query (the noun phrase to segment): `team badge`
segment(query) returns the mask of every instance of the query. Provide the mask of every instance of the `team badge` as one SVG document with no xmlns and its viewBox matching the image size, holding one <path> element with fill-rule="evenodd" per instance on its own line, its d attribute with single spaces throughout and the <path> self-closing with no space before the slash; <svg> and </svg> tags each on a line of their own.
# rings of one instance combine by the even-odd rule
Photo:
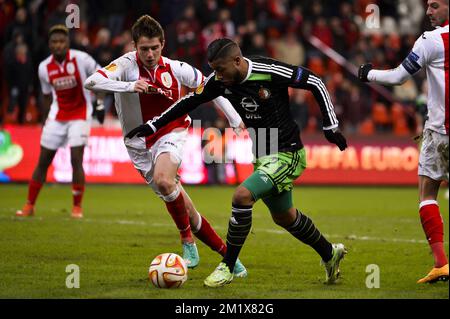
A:
<svg viewBox="0 0 450 319">
<path fill-rule="evenodd" d="M 168 88 L 170 88 L 172 85 L 172 79 L 171 75 L 167 72 L 165 72 L 161 74 L 161 80 L 164 86 Z"/>
<path fill-rule="evenodd" d="M 265 100 L 269 98 L 270 98 L 271 94 L 270 90 L 266 88 L 262 87 L 261 87 L 258 92 L 259 96 L 260 99 Z"/>
<path fill-rule="evenodd" d="M 73 62 L 68 62 L 66 65 L 66 72 L 71 75 L 73 75 L 75 72 L 75 64 L 74 66 Z"/>
<path fill-rule="evenodd" d="M 117 69 L 117 65 L 114 63 L 113 63 L 109 64 L 109 65 L 105 67 L 105 69 L 111 72 L 113 72 Z"/>
</svg>

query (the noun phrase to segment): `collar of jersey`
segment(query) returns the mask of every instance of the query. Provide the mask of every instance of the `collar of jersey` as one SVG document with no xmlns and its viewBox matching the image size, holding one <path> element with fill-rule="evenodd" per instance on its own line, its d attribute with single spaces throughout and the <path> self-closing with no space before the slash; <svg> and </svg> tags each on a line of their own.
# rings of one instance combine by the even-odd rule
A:
<svg viewBox="0 0 450 319">
<path fill-rule="evenodd" d="M 445 26 L 449 25 L 449 20 L 446 20 L 441 26 L 441 27 L 445 27 Z"/>
<path fill-rule="evenodd" d="M 243 81 L 240 82 L 240 84 L 241 84 L 247 81 L 250 76 L 252 72 L 252 68 L 253 64 L 251 60 L 245 57 L 244 58 L 248 63 L 249 65 L 247 74 Z"/>
</svg>

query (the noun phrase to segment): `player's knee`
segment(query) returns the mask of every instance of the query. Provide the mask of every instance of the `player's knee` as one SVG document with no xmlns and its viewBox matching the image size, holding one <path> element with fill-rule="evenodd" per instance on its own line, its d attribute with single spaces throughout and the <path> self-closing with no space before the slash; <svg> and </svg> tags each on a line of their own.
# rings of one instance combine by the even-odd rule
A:
<svg viewBox="0 0 450 319">
<path fill-rule="evenodd" d="M 233 202 L 234 204 L 243 205 L 253 205 L 254 202 L 253 197 L 250 191 L 246 188 L 242 186 L 238 186 L 238 187 L 235 191 L 233 197 Z"/>
<path fill-rule="evenodd" d="M 285 228 L 291 225 L 295 222 L 297 213 L 295 208 L 290 208 L 289 210 L 275 213 L 273 211 L 271 214 L 273 220 L 277 225 Z"/>
<path fill-rule="evenodd" d="M 164 195 L 166 195 L 170 194 L 175 190 L 176 186 L 175 180 L 163 174 L 159 174 L 159 175 L 154 176 L 154 182 L 157 187 L 159 192 Z"/>
</svg>

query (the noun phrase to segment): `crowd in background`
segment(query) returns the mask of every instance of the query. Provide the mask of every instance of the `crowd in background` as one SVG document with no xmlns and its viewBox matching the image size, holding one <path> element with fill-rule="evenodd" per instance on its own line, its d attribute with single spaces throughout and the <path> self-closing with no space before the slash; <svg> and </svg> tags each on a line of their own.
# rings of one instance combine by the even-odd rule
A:
<svg viewBox="0 0 450 319">
<path fill-rule="evenodd" d="M 88 52 L 104 67 L 112 60 L 133 49 L 130 31 L 133 22 L 141 15 L 148 14 L 157 19 L 165 30 L 166 43 L 163 55 L 188 62 L 202 70 L 207 76 L 210 72 L 205 56 L 207 45 L 217 37 L 230 37 L 239 43 L 245 55 L 266 55 L 291 64 L 309 68 L 323 79 L 329 91 L 344 132 L 369 135 L 379 132 L 410 136 L 420 130 L 426 107 L 426 84 L 423 72 L 400 87 L 388 88 L 388 94 L 383 94 L 362 83 L 344 66 L 339 64 L 311 43 L 311 37 L 317 38 L 355 66 L 371 61 L 376 68 L 386 69 L 398 66 L 407 55 L 422 32 L 431 29 L 425 16 L 424 0 L 304 0 L 300 1 L 278 0 L 175 0 L 153 1 L 80 0 L 76 1 L 40 0 L 0 0 L 0 48 L 1 52 L 0 77 L 0 123 L 35 124 L 45 119 L 37 71 L 38 64 L 48 56 L 47 31 L 54 24 L 65 23 L 68 15 L 66 9 L 69 2 L 80 7 L 80 27 L 71 30 L 71 48 Z M 320 111 L 311 94 L 302 90 L 290 91 L 292 113 L 304 132 L 313 132 L 321 130 Z M 204 105 L 191 113 L 193 118 L 201 119 L 204 126 L 224 126 L 223 116 L 211 105 Z M 109 122 L 113 122 L 115 115 L 112 96 L 108 96 L 106 103 Z M 380 15 L 379 27 L 376 24 L 377 7 Z"/>
</svg>

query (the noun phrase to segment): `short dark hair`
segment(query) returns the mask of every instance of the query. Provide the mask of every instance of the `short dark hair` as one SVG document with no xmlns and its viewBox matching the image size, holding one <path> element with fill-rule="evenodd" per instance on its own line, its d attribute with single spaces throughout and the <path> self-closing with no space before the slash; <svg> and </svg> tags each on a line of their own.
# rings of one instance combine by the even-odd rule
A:
<svg viewBox="0 0 450 319">
<path fill-rule="evenodd" d="M 164 33 L 163 29 L 159 23 L 155 19 L 148 15 L 143 15 L 134 23 L 131 30 L 133 40 L 136 44 L 141 35 L 149 38 L 158 37 L 162 43 L 164 40 Z"/>
<path fill-rule="evenodd" d="M 222 58 L 228 57 L 231 53 L 237 49 L 240 51 L 239 47 L 236 42 L 228 38 L 219 38 L 210 43 L 207 49 L 207 58 L 208 62 L 212 62 L 215 60 Z"/>
<path fill-rule="evenodd" d="M 69 31 L 67 27 L 65 25 L 61 24 L 56 24 L 58 25 L 53 25 L 49 30 L 48 35 L 49 39 L 51 35 L 55 33 L 61 33 L 67 36 L 69 35 Z"/>
</svg>

